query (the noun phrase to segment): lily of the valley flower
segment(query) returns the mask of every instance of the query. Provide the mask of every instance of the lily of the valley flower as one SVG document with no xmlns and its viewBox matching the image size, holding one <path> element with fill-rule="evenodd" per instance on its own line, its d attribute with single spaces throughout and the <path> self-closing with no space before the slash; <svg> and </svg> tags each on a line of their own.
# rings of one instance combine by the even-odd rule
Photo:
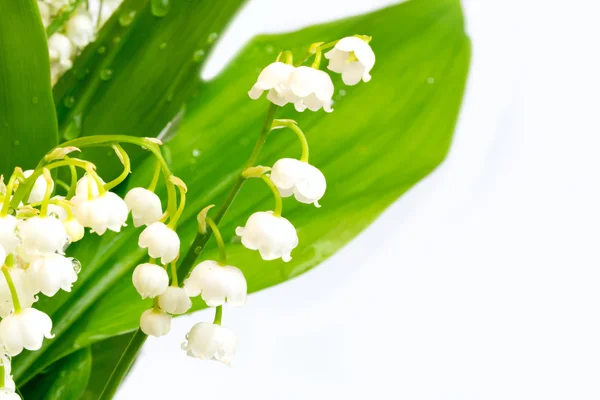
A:
<svg viewBox="0 0 600 400">
<path fill-rule="evenodd" d="M 53 296 L 61 289 L 69 293 L 73 284 L 77 279 L 77 274 L 73 266 L 73 260 L 58 254 L 50 254 L 35 258 L 31 263 L 27 271 L 32 281 L 31 283 L 36 292 L 40 292 L 49 297 Z"/>
<path fill-rule="evenodd" d="M 11 215 L 7 215 L 5 216 L 0 216 L 0 244 L 6 252 L 6 254 L 10 254 L 14 252 L 19 243 L 19 239 L 16 232 L 18 221 L 16 217 Z"/>
<path fill-rule="evenodd" d="M 78 194 L 71 200 L 73 204 L 73 212 L 78 221 L 84 226 L 90 228 L 99 235 L 103 234 L 108 230 L 120 232 L 122 226 L 124 226 L 129 212 L 126 204 L 119 196 L 112 192 L 106 192 L 91 199 L 88 198 L 87 188 L 85 193 Z"/>
<path fill-rule="evenodd" d="M 40 349 L 43 343 L 44 337 L 49 339 L 55 336 L 51 334 L 52 326 L 52 321 L 48 315 L 34 308 L 25 308 L 17 312 L 4 317 L 0 323 L 0 338 L 7 354 L 14 357 L 22 352 L 24 348 L 28 350 L 35 351 Z"/>
<path fill-rule="evenodd" d="M 49 254 L 57 252 L 62 253 L 64 247 L 67 242 L 67 234 L 63 223 L 54 217 L 47 217 L 35 216 L 19 223 L 19 234 L 22 241 L 21 246 L 24 252 L 28 253 L 30 257 L 34 255 L 40 255 Z"/>
<path fill-rule="evenodd" d="M 81 10 L 66 23 L 66 35 L 76 47 L 81 48 L 85 47 L 88 44 L 94 39 L 95 31 L 95 26 L 89 14 L 85 10 Z"/>
<path fill-rule="evenodd" d="M 72 67 L 72 58 L 74 54 L 74 49 L 70 40 L 64 35 L 60 33 L 54 33 L 48 40 L 49 54 L 51 65 L 52 80 L 55 82 L 64 72 Z"/>
<path fill-rule="evenodd" d="M 334 93 L 334 87 L 330 77 L 326 72 L 311 67 L 303 66 L 294 69 L 290 77 L 289 85 L 290 90 L 286 96 L 287 101 L 293 103 L 297 111 L 302 112 L 307 108 L 313 111 L 317 111 L 322 108 L 327 112 L 332 112 L 332 97 Z"/>
<path fill-rule="evenodd" d="M 291 261 L 291 252 L 298 244 L 298 237 L 294 226 L 286 219 L 282 217 L 273 215 L 272 211 L 266 212 L 257 212 L 251 215 L 246 223 L 245 227 L 237 227 L 236 234 L 241 237 L 242 244 L 247 248 L 253 250 L 259 250 L 261 257 L 265 260 L 273 260 L 279 258 L 286 262 Z"/>
<path fill-rule="evenodd" d="M 125 202 L 132 213 L 133 221 L 135 227 L 151 224 L 160 220 L 162 215 L 162 208 L 160 198 L 153 192 L 147 189 L 139 187 L 137 187 L 130 190 L 124 198 Z"/>
<path fill-rule="evenodd" d="M 254 100 L 258 99 L 264 91 L 268 90 L 267 99 L 277 105 L 282 106 L 288 103 L 286 97 L 290 91 L 289 82 L 290 76 L 294 70 L 294 66 L 280 62 L 274 62 L 263 69 L 263 70 L 259 75 L 257 81 L 248 93 L 250 98 Z"/>
<path fill-rule="evenodd" d="M 176 259 L 179 253 L 180 245 L 180 240 L 176 232 L 163 223 L 161 222 L 154 222 L 144 229 L 140 235 L 138 242 L 138 245 L 142 248 L 147 248 L 149 256 L 153 258 L 161 258 L 162 264 L 167 264 Z"/>
<path fill-rule="evenodd" d="M 197 265 L 193 270 L 188 278 L 184 282 L 184 288 L 189 296 L 194 297 L 201 294 L 203 299 L 209 307 L 214 307 L 222 305 L 226 302 L 235 307 L 240 307 L 245 304 L 247 295 L 247 282 L 241 270 L 233 266 L 221 266 L 216 261 L 206 260 Z"/>
<path fill-rule="evenodd" d="M 148 298 L 153 298 L 162 294 L 167 290 L 169 283 L 169 278 L 165 269 L 157 265 L 148 263 L 144 263 L 137 266 L 134 271 L 132 277 L 133 284 L 137 291 L 143 299 Z"/>
<path fill-rule="evenodd" d="M 47 187 L 47 183 L 45 178 L 42 174 L 36 178 L 36 179 L 31 189 L 28 199 L 28 203 L 39 202 L 43 200 Z M 23 172 L 24 177 L 27 178 L 33 174 L 34 170 L 27 170 Z M 51 191 L 54 186 L 53 181 L 51 184 Z"/>
<path fill-rule="evenodd" d="M 355 85 L 362 79 L 365 83 L 371 79 L 370 71 L 373 67 L 375 63 L 375 55 L 369 44 L 360 38 L 356 37 L 347 37 L 340 40 L 331 51 L 327 52 L 324 56 L 330 61 L 328 67 L 332 71 L 341 74 L 343 82 L 347 85 Z"/>
<path fill-rule="evenodd" d="M 161 309 L 168 313 L 173 314 L 183 314 L 188 311 L 192 307 L 192 303 L 189 296 L 183 288 L 175 287 L 170 285 L 165 292 L 158 297 L 158 303 Z"/>
<path fill-rule="evenodd" d="M 164 312 L 153 308 L 143 312 L 140 319 L 140 327 L 143 332 L 147 335 L 157 337 L 163 336 L 170 332 L 171 324 L 171 316 Z"/>
<path fill-rule="evenodd" d="M 205 322 L 201 322 L 194 325 L 188 334 L 186 335 L 187 341 L 182 344 L 182 349 L 186 351 L 188 356 L 194 357 L 204 360 L 215 360 L 220 361 L 226 364 L 230 364 L 234 357 L 236 351 L 237 339 L 234 333 L 229 329 L 218 325 Z"/>
<path fill-rule="evenodd" d="M 323 197 L 326 189 L 326 181 L 322 172 L 315 167 L 305 162 L 289 158 L 285 158 L 277 161 L 273 166 L 270 177 L 272 181 L 279 190 L 282 197 L 287 197 L 294 195 L 297 200 L 303 203 L 310 204 L 312 203 L 319 207 L 318 201 Z"/>
<path fill-rule="evenodd" d="M 35 287 L 30 272 L 18 267 L 14 267 L 10 269 L 10 274 L 18 295 L 20 304 L 23 308 L 31 307 L 32 305 L 37 299 L 36 295 L 38 292 Z M 0 274 L 0 317 L 4 318 L 12 312 L 14 307 L 13 305 L 11 293 L 7 282 L 3 274 Z"/>
<path fill-rule="evenodd" d="M 0 389 L 0 400 L 21 400 L 21 397 L 17 394 L 15 393 L 14 389 L 10 389 L 6 387 Z"/>
</svg>

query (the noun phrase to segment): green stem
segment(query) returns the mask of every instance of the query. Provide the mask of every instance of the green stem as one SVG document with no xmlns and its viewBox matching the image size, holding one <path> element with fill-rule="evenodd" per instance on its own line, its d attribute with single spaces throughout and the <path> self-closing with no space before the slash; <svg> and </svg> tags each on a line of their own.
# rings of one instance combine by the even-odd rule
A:
<svg viewBox="0 0 600 400">
<path fill-rule="evenodd" d="M 302 60 L 298 63 L 297 62 L 296 66 L 300 66 L 307 62 L 314 54 L 315 56 L 317 52 L 325 50 L 334 47 L 339 41 L 340 40 L 336 40 L 331 42 L 330 42 L 317 46 L 314 53 L 310 53 Z"/>
<path fill-rule="evenodd" d="M 5 367 L 3 363 L 1 366 L 0 364 L 0 388 L 4 388 L 5 386 Z"/>
<path fill-rule="evenodd" d="M 305 134 L 295 122 L 291 120 L 275 120 L 273 124 L 273 129 L 281 127 L 286 127 L 292 129 L 296 135 L 300 142 L 302 147 L 302 152 L 301 156 L 300 161 L 307 162 L 308 164 L 309 156 L 309 146 Z"/>
<path fill-rule="evenodd" d="M 75 195 L 78 178 L 76 167 L 74 165 L 70 165 L 69 168 L 70 168 L 71 176 L 71 183 L 67 194 L 65 197 L 65 199 L 69 200 Z"/>
<path fill-rule="evenodd" d="M 53 188 L 52 187 L 52 181 L 49 170 L 46 168 L 44 168 L 43 172 L 45 180 L 46 180 L 46 188 L 40 210 L 40 217 L 45 217 L 47 214 L 47 210 Z"/>
<path fill-rule="evenodd" d="M 107 191 L 117 186 L 125 180 L 131 172 L 131 164 L 130 159 L 126 151 L 118 144 L 113 145 L 115 151 L 119 157 L 123 164 L 124 168 L 122 173 L 116 178 L 110 182 L 104 185 L 104 187 Z"/>
<path fill-rule="evenodd" d="M 84 0 L 72 0 L 74 1 L 70 4 L 57 16 L 55 18 L 46 29 L 46 34 L 48 38 L 53 34 L 61 29 L 70 18 L 75 11 Z"/>
<path fill-rule="evenodd" d="M 278 107 L 274 104 L 270 104 L 259 136 L 251 154 L 248 160 L 241 170 L 239 176 L 232 186 L 227 196 L 212 220 L 218 225 L 235 199 L 241 188 L 246 180 L 241 173 L 250 167 L 254 166 L 263 147 L 271 128 Z M 212 234 L 212 229 L 207 229 L 207 233 L 198 233 L 195 238 L 187 253 L 180 264 L 177 272 L 181 282 L 188 275 Z"/>
<path fill-rule="evenodd" d="M 222 306 L 220 305 L 215 308 L 215 315 L 213 323 L 217 325 L 221 325 L 222 317 Z"/>
<path fill-rule="evenodd" d="M 176 261 L 172 261 L 170 265 L 171 271 L 172 280 L 171 282 L 171 286 L 178 287 L 179 285 L 177 273 L 177 270 Z"/>
<path fill-rule="evenodd" d="M 218 245 L 219 253 L 219 258 L 218 262 L 221 266 L 225 266 L 227 263 L 226 248 L 221 234 L 216 223 L 209 217 L 206 217 L 206 222 L 210 227 L 214 235 Z"/>
<path fill-rule="evenodd" d="M 11 276 L 7 268 L 6 267 L 2 267 L 2 272 L 5 278 L 10 291 L 15 313 L 17 313 L 21 310 L 21 306 L 15 286 Z"/>
<path fill-rule="evenodd" d="M 17 171 L 15 171 L 11 176 L 8 183 L 6 190 L 4 201 L 0 215 L 4 217 L 7 216 L 10 208 L 11 197 L 16 179 L 17 179 Z"/>
<path fill-rule="evenodd" d="M 116 367 L 113 371 L 103 390 L 98 399 L 99 400 L 109 400 L 113 398 L 119 386 L 131 367 L 147 337 L 139 328 L 134 335 L 120 359 Z"/>
<path fill-rule="evenodd" d="M 160 175 L 161 170 L 161 166 L 159 162 L 157 162 L 153 176 L 152 180 L 148 188 L 150 191 L 154 192 L 158 183 L 158 182 Z"/>
<path fill-rule="evenodd" d="M 275 216 L 280 217 L 282 212 L 282 200 L 281 195 L 278 189 L 274 184 L 270 178 L 265 174 L 264 173 L 261 177 L 262 180 L 269 186 L 273 193 L 275 202 L 275 208 L 273 212 L 274 217 Z"/>
<path fill-rule="evenodd" d="M 319 70 L 322 57 L 322 51 L 320 47 L 318 47 L 315 56 L 315 58 L 312 64 L 312 68 L 317 69 Z"/>
<path fill-rule="evenodd" d="M 186 195 L 185 188 L 181 187 L 182 186 L 177 186 L 179 190 L 180 194 L 180 203 L 175 213 L 176 214 L 171 214 L 171 219 L 168 225 L 171 229 L 176 230 L 177 224 L 177 223 L 179 219 L 183 213 L 185 207 L 186 201 Z"/>
</svg>

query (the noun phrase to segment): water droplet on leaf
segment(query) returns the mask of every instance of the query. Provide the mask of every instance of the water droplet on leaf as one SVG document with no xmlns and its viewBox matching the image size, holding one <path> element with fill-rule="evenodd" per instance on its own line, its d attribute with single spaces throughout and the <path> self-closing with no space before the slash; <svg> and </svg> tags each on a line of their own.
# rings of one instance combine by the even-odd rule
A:
<svg viewBox="0 0 600 400">
<path fill-rule="evenodd" d="M 66 108 L 72 108 L 75 104 L 75 98 L 72 96 L 67 96 L 64 100 L 63 102 Z"/>
<path fill-rule="evenodd" d="M 100 54 L 104 54 L 106 52 L 106 48 L 105 46 L 101 46 L 97 49 L 97 53 Z"/>
<path fill-rule="evenodd" d="M 79 274 L 81 270 L 81 264 L 79 260 L 75 258 L 72 258 L 71 260 L 73 268 L 76 274 Z"/>
<path fill-rule="evenodd" d="M 81 135 L 82 119 L 82 115 L 80 114 L 76 114 L 78 115 L 73 116 L 66 129 L 64 134 L 64 138 L 67 140 L 71 140 L 80 136 Z"/>
<path fill-rule="evenodd" d="M 136 15 L 136 11 L 124 11 L 120 14 L 119 18 L 119 22 L 121 26 L 129 26 L 133 21 Z"/>
<path fill-rule="evenodd" d="M 161 49 L 165 49 L 167 47 L 167 43 L 166 42 L 162 42 L 159 47 Z"/>
<path fill-rule="evenodd" d="M 207 43 L 210 44 L 214 43 L 218 37 L 218 33 L 214 32 L 210 34 L 207 39 Z"/>
<path fill-rule="evenodd" d="M 14 146 L 18 146 L 20 143 L 20 141 L 18 140 L 14 140 L 13 142 Z"/>
<path fill-rule="evenodd" d="M 199 62 L 204 57 L 205 53 L 206 52 L 202 49 L 198 49 L 200 50 L 196 50 L 193 55 L 193 60 L 197 62 Z"/>
<path fill-rule="evenodd" d="M 36 104 L 39 102 L 39 98 L 36 96 L 35 95 L 32 99 L 32 101 L 35 105 Z"/>
<path fill-rule="evenodd" d="M 159 17 L 163 17 L 169 12 L 170 6 L 170 1 L 168 0 L 151 0 L 151 11 L 154 16 Z"/>
<path fill-rule="evenodd" d="M 113 72 L 111 69 L 105 68 L 107 69 L 103 69 L 100 73 L 100 78 L 105 81 L 111 80 Z"/>
</svg>

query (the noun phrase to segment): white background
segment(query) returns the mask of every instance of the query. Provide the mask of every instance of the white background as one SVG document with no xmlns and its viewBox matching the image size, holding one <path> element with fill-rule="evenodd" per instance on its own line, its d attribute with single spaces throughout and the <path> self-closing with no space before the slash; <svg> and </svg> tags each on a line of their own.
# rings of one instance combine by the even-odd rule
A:
<svg viewBox="0 0 600 400">
<path fill-rule="evenodd" d="M 323 265 L 293 281 L 251 296 L 247 308 L 227 311 L 225 323 L 239 334 L 239 349 L 233 368 L 189 358 L 178 348 L 192 323 L 213 318 L 210 312 L 176 319 L 168 337 L 149 341 L 117 398 L 121 400 L 144 399 L 357 399 L 600 399 L 600 195 L 599 186 L 600 118 L 600 26 L 597 1 L 507 0 L 465 0 L 468 30 L 473 42 L 473 59 L 466 97 L 450 155 L 444 164 L 386 211 L 369 229 Z M 204 75 L 213 76 L 242 44 L 255 33 L 287 30 L 381 7 L 390 1 L 324 0 L 253 0 L 222 39 Z"/>
</svg>

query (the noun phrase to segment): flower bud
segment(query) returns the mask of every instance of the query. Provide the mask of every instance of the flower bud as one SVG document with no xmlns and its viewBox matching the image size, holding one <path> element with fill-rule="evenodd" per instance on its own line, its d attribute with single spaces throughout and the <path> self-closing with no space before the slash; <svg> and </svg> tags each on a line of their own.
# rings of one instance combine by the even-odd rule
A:
<svg viewBox="0 0 600 400">
<path fill-rule="evenodd" d="M 347 37 L 342 39 L 336 44 L 334 48 L 325 54 L 325 58 L 329 59 L 328 69 L 334 72 L 342 74 L 342 79 L 345 84 L 350 86 L 355 85 L 362 80 L 367 83 L 371 78 L 370 71 L 373 67 L 375 63 L 375 55 L 369 44 L 363 40 L 357 37 Z"/>
<path fill-rule="evenodd" d="M 139 187 L 137 187 L 130 190 L 125 197 L 125 202 L 132 213 L 134 226 L 137 227 L 144 225 L 149 225 L 160 220 L 162 216 L 162 208 L 160 198 L 153 192 L 147 189 Z"/>
<path fill-rule="evenodd" d="M 190 298 L 184 289 L 179 287 L 169 286 L 165 292 L 158 297 L 158 303 L 161 309 L 171 314 L 183 314 L 191 308 L 192 304 Z"/>
<path fill-rule="evenodd" d="M 61 289 L 69 293 L 73 284 L 77 279 L 77 274 L 73 266 L 73 260 L 58 254 L 50 254 L 35 258 L 30 264 L 27 272 L 30 277 L 32 286 L 36 292 L 40 292 L 49 297 L 53 296 Z"/>
<path fill-rule="evenodd" d="M 237 339 L 234 333 L 230 329 L 222 327 L 218 325 L 205 322 L 201 322 L 194 325 L 188 334 L 186 335 L 187 341 L 182 344 L 182 349 L 186 351 L 188 356 L 195 357 L 204 360 L 215 360 L 220 361 L 226 364 L 230 364 L 234 357 L 236 351 Z"/>
<path fill-rule="evenodd" d="M 43 201 L 47 187 L 47 183 L 45 178 L 42 173 L 41 175 L 37 177 L 31 189 L 28 199 L 27 203 L 33 203 Z M 22 173 L 27 178 L 33 174 L 34 170 L 27 170 Z M 51 182 L 51 191 L 53 188 L 55 183 Z"/>
<path fill-rule="evenodd" d="M 167 290 L 169 283 L 169 278 L 165 269 L 157 265 L 148 263 L 144 263 L 137 266 L 134 271 L 132 277 L 133 284 L 139 294 L 141 295 L 142 299 L 148 298 L 153 298 L 163 293 Z"/>
<path fill-rule="evenodd" d="M 251 215 L 247 222 L 245 227 L 237 227 L 236 234 L 241 237 L 242 244 L 247 248 L 251 250 L 259 250 L 261 257 L 265 260 L 273 260 L 279 258 L 286 262 L 291 261 L 291 252 L 298 244 L 298 239 L 296 231 L 293 225 L 286 219 L 282 217 L 274 216 L 272 211 L 266 212 L 257 212 Z"/>
<path fill-rule="evenodd" d="M 17 312 L 4 317 L 0 323 L 0 338 L 8 355 L 13 356 L 20 354 L 24 348 L 28 350 L 35 351 L 40 349 L 43 343 L 44 337 L 49 339 L 55 337 L 51 333 L 52 325 L 52 321 L 48 315 L 34 308 L 25 308 Z"/>
<path fill-rule="evenodd" d="M 180 245 L 180 240 L 176 232 L 161 222 L 154 222 L 144 229 L 140 235 L 138 242 L 139 247 L 148 249 L 149 256 L 153 258 L 161 258 L 162 264 L 167 264 L 176 259 L 179 253 Z"/>
<path fill-rule="evenodd" d="M 80 240 L 84 237 L 85 230 L 82 224 L 75 218 L 71 218 L 64 221 L 62 221 L 68 236 L 72 242 L 76 242 Z"/>
<path fill-rule="evenodd" d="M 184 288 L 189 296 L 194 297 L 201 294 L 203 299 L 209 307 L 214 307 L 222 305 L 226 302 L 235 307 L 240 307 L 245 304 L 247 295 L 247 283 L 242 271 L 233 266 L 221 266 L 216 261 L 208 260 L 200 263 L 193 269 L 190 275 L 184 282 Z"/>
<path fill-rule="evenodd" d="M 294 159 L 286 158 L 277 161 L 273 166 L 270 177 L 272 181 L 279 190 L 282 197 L 288 197 L 292 195 L 299 201 L 306 204 L 314 204 L 319 207 L 318 201 L 323 197 L 326 189 L 326 181 L 322 172 L 315 167 L 305 162 Z"/>
<path fill-rule="evenodd" d="M 140 319 L 140 327 L 143 332 L 147 335 L 157 337 L 163 336 L 169 333 L 171 326 L 171 316 L 160 310 L 152 308 L 143 312 Z"/>
</svg>

